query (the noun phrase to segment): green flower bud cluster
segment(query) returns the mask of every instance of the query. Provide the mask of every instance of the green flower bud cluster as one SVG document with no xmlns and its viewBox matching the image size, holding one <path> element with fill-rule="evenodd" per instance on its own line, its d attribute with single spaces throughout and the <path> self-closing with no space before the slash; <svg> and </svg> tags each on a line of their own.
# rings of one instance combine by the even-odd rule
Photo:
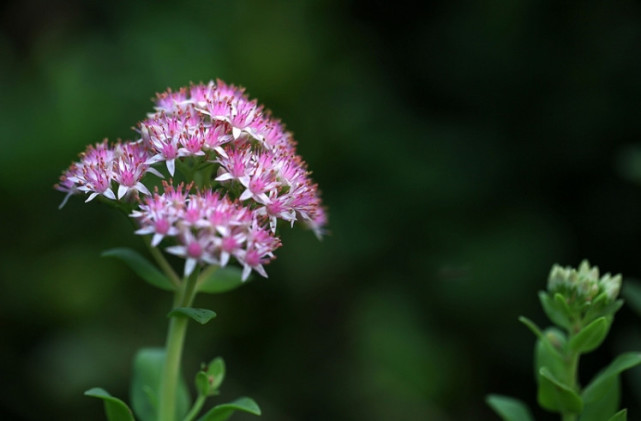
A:
<svg viewBox="0 0 641 421">
<path fill-rule="evenodd" d="M 581 310 L 597 302 L 603 305 L 609 305 L 615 301 L 620 291 L 622 279 L 620 274 L 613 276 L 608 273 L 600 278 L 598 266 L 591 267 L 588 261 L 584 259 L 577 270 L 571 267 L 562 267 L 558 265 L 554 265 L 551 270 L 548 280 L 548 292 L 552 295 L 559 293 L 564 297 L 570 307 L 577 310 Z"/>
<path fill-rule="evenodd" d="M 548 290 L 540 292 L 539 296 L 543 308 L 546 314 L 553 323 L 560 327 L 565 328 L 568 333 L 576 333 L 591 322 L 600 317 L 606 317 L 609 325 L 614 314 L 621 306 L 623 302 L 617 298 L 620 292 L 622 279 L 620 274 L 613 276 L 610 273 L 600 276 L 598 267 L 590 265 L 588 261 L 584 260 L 577 269 L 570 267 L 552 266 L 548 280 Z"/>
</svg>

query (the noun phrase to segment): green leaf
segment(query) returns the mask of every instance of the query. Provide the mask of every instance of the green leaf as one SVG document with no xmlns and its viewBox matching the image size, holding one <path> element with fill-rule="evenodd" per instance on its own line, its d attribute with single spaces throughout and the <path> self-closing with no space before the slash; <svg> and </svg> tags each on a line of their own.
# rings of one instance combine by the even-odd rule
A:
<svg viewBox="0 0 641 421">
<path fill-rule="evenodd" d="M 232 266 L 228 266 L 223 268 L 217 268 L 206 276 L 199 282 L 198 291 L 202 292 L 215 294 L 222 293 L 235 289 L 251 280 L 251 275 L 248 280 L 242 282 L 242 272 L 239 268 Z"/>
<path fill-rule="evenodd" d="M 201 324 L 205 324 L 216 316 L 215 312 L 211 310 L 199 308 L 183 307 L 173 309 L 169 314 L 168 312 L 168 317 L 184 316 L 188 317 Z"/>
<path fill-rule="evenodd" d="M 211 386 L 210 379 L 206 372 L 202 371 L 198 371 L 196 375 L 195 380 L 195 384 L 198 395 L 209 396 L 211 390 Z"/>
<path fill-rule="evenodd" d="M 532 321 L 526 317 L 522 316 L 520 316 L 518 320 L 530 329 L 539 339 L 542 338 L 543 334 L 538 326 Z"/>
<path fill-rule="evenodd" d="M 627 409 L 623 409 L 611 417 L 608 421 L 627 421 Z"/>
<path fill-rule="evenodd" d="M 120 259 L 130 267 L 137 275 L 150 284 L 163 290 L 174 291 L 175 287 L 167 277 L 158 269 L 155 266 L 134 250 L 127 248 L 113 248 L 102 253 L 102 257 L 114 257 Z"/>
<path fill-rule="evenodd" d="M 543 309 L 546 314 L 551 321 L 557 325 L 564 328 L 569 329 L 571 328 L 571 323 L 565 312 L 558 308 L 557 307 L 558 305 L 554 299 L 553 301 L 546 292 L 542 291 L 539 294 L 539 298 Z"/>
<path fill-rule="evenodd" d="M 84 392 L 84 395 L 98 398 L 103 400 L 105 413 L 108 421 L 135 421 L 131 409 L 121 400 L 111 396 L 108 392 L 101 388 L 95 387 Z"/>
<path fill-rule="evenodd" d="M 560 329 L 554 328 L 547 328 L 543 333 L 542 339 L 537 340 L 535 347 L 535 375 L 538 379 L 539 370 L 543 367 L 547 367 L 556 377 L 566 378 L 568 374 L 564 354 L 564 350 L 567 342 L 566 335 Z"/>
<path fill-rule="evenodd" d="M 539 403 L 542 407 L 551 411 L 570 413 L 580 413 L 583 409 L 583 402 L 580 396 L 569 386 L 558 380 L 545 366 L 539 370 L 540 385 L 545 387 L 539 387 L 538 399 Z"/>
<path fill-rule="evenodd" d="M 236 410 L 249 413 L 257 416 L 261 415 L 261 410 L 253 399 L 246 397 L 241 397 L 230 403 L 218 405 L 213 408 L 197 421 L 224 421 L 230 418 Z"/>
<path fill-rule="evenodd" d="M 586 404 L 596 402 L 606 393 L 608 388 L 612 386 L 612 381 L 624 371 L 629 369 L 637 365 L 641 364 L 641 353 L 635 352 L 629 352 L 619 356 L 607 367 L 595 376 L 589 384 L 583 389 L 582 398 Z"/>
<path fill-rule="evenodd" d="M 606 317 L 600 317 L 581 329 L 577 334 L 570 339 L 569 346 L 571 351 L 578 353 L 587 353 L 597 348 L 603 341 L 607 335 L 609 330 L 610 324 Z"/>
<path fill-rule="evenodd" d="M 501 417 L 503 421 L 534 421 L 534 419 L 526 405 L 522 402 L 520 400 L 505 396 L 499 395 L 489 395 L 486 399 L 487 404 Z"/>
<path fill-rule="evenodd" d="M 162 348 L 146 348 L 139 350 L 134 360 L 133 374 L 131 386 L 131 401 L 133 409 L 137 417 L 142 421 L 156 421 L 157 417 L 157 397 L 159 393 L 162 372 L 165 359 L 165 350 Z M 177 387 L 176 398 L 176 419 L 182 419 L 190 409 L 190 398 L 187 385 L 183 378 L 181 377 Z"/>
<path fill-rule="evenodd" d="M 621 388 L 619 376 L 614 376 L 609 380 L 605 381 L 600 389 L 601 391 L 599 394 L 598 399 L 591 401 L 584 401 L 584 411 L 580 418 L 580 421 L 598 421 L 607 420 L 617 412 L 620 404 L 620 390 Z"/>
</svg>

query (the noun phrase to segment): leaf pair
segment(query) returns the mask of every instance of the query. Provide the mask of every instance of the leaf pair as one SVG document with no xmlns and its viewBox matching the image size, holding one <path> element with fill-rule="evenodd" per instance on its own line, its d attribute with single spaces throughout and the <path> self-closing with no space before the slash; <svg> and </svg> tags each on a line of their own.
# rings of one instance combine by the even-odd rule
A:
<svg viewBox="0 0 641 421">
<path fill-rule="evenodd" d="M 225 377 L 225 367 L 223 359 L 217 356 L 209 365 L 205 366 L 196 374 L 195 383 L 197 392 L 204 397 L 216 395 Z"/>
<path fill-rule="evenodd" d="M 103 400 L 107 421 L 135 421 L 133 413 L 134 411 L 139 421 L 157 421 L 157 398 L 160 386 L 162 369 L 165 357 L 165 350 L 161 348 L 146 348 L 139 351 L 134 360 L 134 370 L 131 387 L 131 399 L 133 412 L 123 401 L 110 395 L 106 390 L 99 388 L 93 388 L 86 391 L 85 395 L 98 398 Z M 247 397 L 241 397 L 232 402 L 215 406 L 197 421 L 224 421 L 230 418 L 236 410 L 260 416 L 261 412 L 255 401 Z M 225 369 L 223 360 L 216 357 L 201 373 L 207 374 L 207 381 L 206 392 L 210 395 L 215 395 L 223 380 Z M 185 381 L 181 378 L 178 384 L 176 395 L 176 419 L 182 420 L 189 410 L 191 400 Z M 199 381 L 197 375 L 197 387 L 200 393 L 202 385 L 198 385 Z"/>
</svg>

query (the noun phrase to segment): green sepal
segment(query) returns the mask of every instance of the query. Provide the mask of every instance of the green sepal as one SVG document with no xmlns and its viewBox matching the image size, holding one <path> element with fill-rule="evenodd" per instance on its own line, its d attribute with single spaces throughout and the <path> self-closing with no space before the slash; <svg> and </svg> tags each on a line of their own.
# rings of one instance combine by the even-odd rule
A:
<svg viewBox="0 0 641 421">
<path fill-rule="evenodd" d="M 593 421 L 605 419 L 610 416 L 617 410 L 619 403 L 619 375 L 624 371 L 641 364 L 641 353 L 635 352 L 629 352 L 616 357 L 608 366 L 595 376 L 582 392 L 582 398 L 585 404 L 585 413 L 580 421 Z"/>
<path fill-rule="evenodd" d="M 604 340 L 608 333 L 611 323 L 606 317 L 600 317 L 581 329 L 578 333 L 571 338 L 569 342 L 569 350 L 577 354 L 590 352 L 597 348 Z"/>
<path fill-rule="evenodd" d="M 555 324 L 559 326 L 567 329 L 571 329 L 571 321 L 566 315 L 565 311 L 559 308 L 557 301 L 553 299 L 544 291 L 539 291 L 539 298 L 543 309 L 548 318 Z"/>
<path fill-rule="evenodd" d="M 551 373 L 546 367 L 542 367 L 539 371 L 540 384 L 538 396 L 538 402 L 542 407 L 551 411 L 566 413 L 581 413 L 583 409 L 583 402 L 580 396 L 568 385 L 562 382 Z"/>
<path fill-rule="evenodd" d="M 614 301 L 606 305 L 607 300 L 609 299 L 606 293 L 602 293 L 595 299 L 586 312 L 584 317 L 582 321 L 584 324 L 589 323 L 593 320 L 599 317 L 603 316 L 613 318 L 614 314 L 624 305 L 624 301 L 620 299 Z"/>
<path fill-rule="evenodd" d="M 84 392 L 85 396 L 95 397 L 103 400 L 105 413 L 108 421 L 135 421 L 132 411 L 123 401 L 110 395 L 108 392 L 101 388 L 95 387 Z"/>
<path fill-rule="evenodd" d="M 167 317 L 171 317 L 182 316 L 188 317 L 201 324 L 205 324 L 216 316 L 216 313 L 213 311 L 208 309 L 198 308 L 184 307 L 180 307 L 174 309 L 168 313 Z"/>
<path fill-rule="evenodd" d="M 608 421 L 627 421 L 627 409 L 623 409 L 611 417 Z"/>
<path fill-rule="evenodd" d="M 486 403 L 501 417 L 503 421 L 534 421 L 534 419 L 526 405 L 519 400 L 507 396 L 499 395 L 488 395 L 486 399 Z"/>
<path fill-rule="evenodd" d="M 562 313 L 564 317 L 571 321 L 573 317 L 573 312 L 569 305 L 565 296 L 557 292 L 553 297 L 554 302 L 558 310 Z"/>
<path fill-rule="evenodd" d="M 169 291 L 174 291 L 175 287 L 165 275 L 151 263 L 136 251 L 128 248 L 115 248 L 102 252 L 101 257 L 114 257 L 119 259 L 128 265 L 137 275 L 150 284 L 158 288 Z"/>
<path fill-rule="evenodd" d="M 540 339 L 544 336 L 540 328 L 532 321 L 526 317 L 522 316 L 520 316 L 518 320 L 531 330 L 535 335 L 535 336 Z"/>
<path fill-rule="evenodd" d="M 242 272 L 239 268 L 232 266 L 222 268 L 218 268 L 206 275 L 203 279 L 199 281 L 198 290 L 200 292 L 215 294 L 227 292 L 237 288 L 251 280 L 251 275 L 246 281 L 242 281 Z"/>
<path fill-rule="evenodd" d="M 232 402 L 215 406 L 197 421 L 225 421 L 231 417 L 235 411 L 240 411 L 259 416 L 261 415 L 261 411 L 259 407 L 253 399 L 246 397 L 241 397 Z"/>
<path fill-rule="evenodd" d="M 157 398 L 160 390 L 161 376 L 165 359 L 165 350 L 162 348 L 145 348 L 138 351 L 134 359 L 133 371 L 130 394 L 133 409 L 137 417 L 142 421 L 157 421 Z M 187 413 L 191 405 L 191 401 L 187 385 L 182 376 L 181 376 L 177 386 L 176 397 L 176 419 L 182 419 Z"/>
</svg>

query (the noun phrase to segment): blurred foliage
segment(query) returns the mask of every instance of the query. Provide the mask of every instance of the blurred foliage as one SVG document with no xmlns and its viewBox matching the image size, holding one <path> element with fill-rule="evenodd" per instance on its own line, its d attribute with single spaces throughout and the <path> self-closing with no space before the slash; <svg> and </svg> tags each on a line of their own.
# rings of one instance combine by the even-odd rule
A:
<svg viewBox="0 0 641 421">
<path fill-rule="evenodd" d="M 330 235 L 319 244 L 308 231 L 285 231 L 277 259 L 268 269 L 270 277 L 219 297 L 199 296 L 201 306 L 214 309 L 219 316 L 209 325 L 189 327 L 185 369 L 194 373 L 202 362 L 221 354 L 234 374 L 227 380 L 221 400 L 248 393 L 263 408 L 262 420 L 496 420 L 484 403 L 486 393 L 509 393 L 535 406 L 531 334 L 516 321 L 520 313 L 542 322 L 536 292 L 544 287 L 551 264 L 575 265 L 585 257 L 605 271 L 640 277 L 641 187 L 638 182 L 641 88 L 641 6 L 634 1 L 598 2 L 473 1 L 416 3 L 353 0 L 285 1 L 142 1 L 5 1 L 0 18 L 0 127 L 4 237 L 0 265 L 0 328 L 0 419 L 102 419 L 101 405 L 81 392 L 99 383 L 118 397 L 126 397 L 133 356 L 139 347 L 163 344 L 170 297 L 141 282 L 118 261 L 98 257 L 105 248 L 130 247 L 144 251 L 127 218 L 97 204 L 86 205 L 77 197 L 58 212 L 63 195 L 51 188 L 61 172 L 88 143 L 134 136 L 130 128 L 149 111 L 154 92 L 216 78 L 244 86 L 288 125 L 324 194 L 330 217 Z M 581 362 L 588 379 L 619 352 L 641 349 L 641 319 L 624 307 L 603 349 Z M 624 377 L 624 403 L 633 419 L 641 414 L 641 372 Z M 556 419 L 540 411 L 535 419 Z"/>
</svg>

